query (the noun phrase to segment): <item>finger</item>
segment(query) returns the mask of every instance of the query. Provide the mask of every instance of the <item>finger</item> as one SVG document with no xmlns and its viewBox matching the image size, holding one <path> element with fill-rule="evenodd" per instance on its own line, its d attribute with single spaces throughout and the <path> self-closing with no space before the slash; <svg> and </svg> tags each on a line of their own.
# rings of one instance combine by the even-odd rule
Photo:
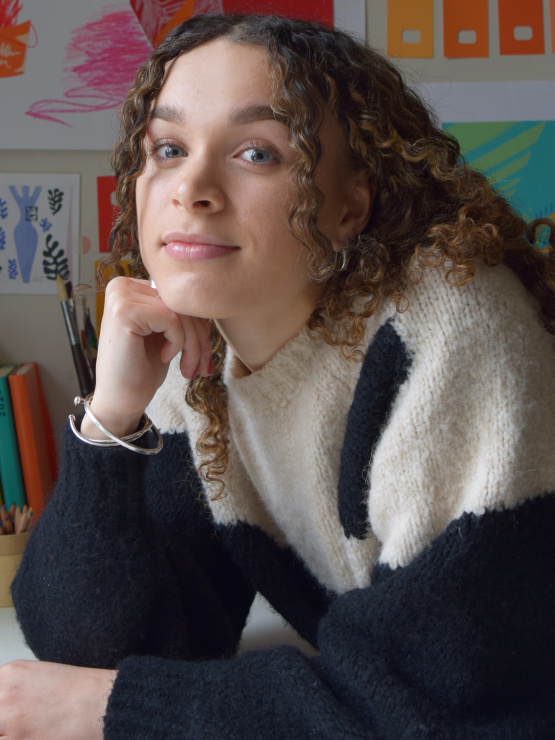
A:
<svg viewBox="0 0 555 740">
<path fill-rule="evenodd" d="M 180 317 L 174 312 L 166 307 L 152 281 L 119 277 L 114 279 L 110 297 L 110 309 L 115 315 L 119 312 L 121 321 L 126 320 L 131 331 L 145 338 L 150 334 L 161 334 L 164 338 L 163 342 L 148 342 L 153 346 L 157 346 L 161 362 L 166 365 L 182 350 L 184 350 L 183 366 L 187 377 L 193 377 L 196 372 L 209 367 L 211 351 L 209 335 L 209 321 L 187 317 Z M 195 331 L 198 335 L 199 347 L 196 346 Z M 201 365 L 197 357 L 200 347 Z M 140 313 L 134 313 L 138 306 Z M 185 332 L 189 332 L 188 340 Z M 148 311 L 143 309 L 148 305 Z"/>
<path fill-rule="evenodd" d="M 185 378 L 192 379 L 198 371 L 201 352 L 201 345 L 194 319 L 189 316 L 178 316 L 179 320 L 181 324 L 184 338 L 180 363 L 180 369 Z"/>
<path fill-rule="evenodd" d="M 209 320 L 194 317 L 193 321 L 194 321 L 200 346 L 200 355 L 198 372 L 205 377 L 212 375 L 212 346 L 210 336 L 210 324 Z"/>
<path fill-rule="evenodd" d="M 164 364 L 168 364 L 183 348 L 188 343 L 181 320 L 175 312 L 168 310 L 161 302 L 147 310 L 142 309 L 131 328 L 132 332 L 148 340 L 153 335 L 161 335 L 164 341 L 158 345 L 160 361 Z M 190 342 L 192 351 L 194 352 L 194 344 Z"/>
<path fill-rule="evenodd" d="M 144 338 L 152 334 L 163 334 L 167 344 L 172 350 L 172 357 L 183 347 L 183 332 L 181 323 L 176 313 L 166 307 L 164 303 L 154 295 L 154 291 L 146 284 L 138 288 L 126 286 L 111 291 L 110 300 L 106 302 L 105 312 L 111 319 L 118 332 L 122 330 L 129 334 Z"/>
<path fill-rule="evenodd" d="M 105 293 L 107 303 L 115 296 L 126 296 L 138 299 L 144 298 L 148 300 L 152 298 L 160 298 L 157 290 L 150 285 L 149 281 L 142 279 L 118 276 L 111 279 L 107 285 Z"/>
<path fill-rule="evenodd" d="M 137 278 L 133 278 L 125 276 L 115 276 L 108 281 L 105 291 L 108 294 L 115 291 L 126 290 L 132 290 L 143 291 L 148 294 L 151 293 L 156 295 L 156 291 L 152 289 L 148 280 Z"/>
<path fill-rule="evenodd" d="M 184 316 L 179 316 L 185 337 L 180 366 L 182 374 L 191 380 L 195 375 L 199 373 L 204 376 L 210 375 L 212 371 L 212 350 L 210 338 L 210 324 L 209 320 L 196 317 Z"/>
</svg>

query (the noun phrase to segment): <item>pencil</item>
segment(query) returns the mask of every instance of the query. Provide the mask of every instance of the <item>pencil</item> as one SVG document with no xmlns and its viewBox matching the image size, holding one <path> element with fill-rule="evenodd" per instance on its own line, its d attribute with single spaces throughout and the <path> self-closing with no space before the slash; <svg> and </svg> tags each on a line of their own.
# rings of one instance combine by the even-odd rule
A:
<svg viewBox="0 0 555 740">
<path fill-rule="evenodd" d="M 26 531 L 29 517 L 29 513 L 25 513 L 20 516 L 18 523 L 16 523 L 15 534 L 20 534 Z"/>
<path fill-rule="evenodd" d="M 3 523 L 2 528 L 4 533 L 7 534 L 13 534 L 14 532 L 13 524 L 11 519 L 7 518 Z"/>
<path fill-rule="evenodd" d="M 16 509 L 14 518 L 13 522 L 15 527 L 15 532 L 18 533 L 21 519 L 22 518 L 22 514 L 21 510 L 19 506 L 17 506 Z"/>
</svg>

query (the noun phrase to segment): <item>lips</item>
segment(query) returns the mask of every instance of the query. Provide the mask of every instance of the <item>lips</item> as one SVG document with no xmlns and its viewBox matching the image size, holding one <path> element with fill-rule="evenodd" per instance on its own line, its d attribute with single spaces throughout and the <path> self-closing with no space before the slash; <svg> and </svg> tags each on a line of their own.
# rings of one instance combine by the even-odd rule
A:
<svg viewBox="0 0 555 740">
<path fill-rule="evenodd" d="M 200 244 L 225 247 L 230 248 L 235 248 L 236 246 L 224 240 L 200 233 L 173 232 L 166 234 L 163 238 L 164 245 L 172 242 L 186 244 Z"/>
<path fill-rule="evenodd" d="M 199 260 L 212 259 L 227 256 L 233 253 L 238 247 L 222 240 L 205 234 L 195 233 L 171 232 L 163 236 L 163 243 L 165 251 L 171 258 L 179 260 Z"/>
</svg>

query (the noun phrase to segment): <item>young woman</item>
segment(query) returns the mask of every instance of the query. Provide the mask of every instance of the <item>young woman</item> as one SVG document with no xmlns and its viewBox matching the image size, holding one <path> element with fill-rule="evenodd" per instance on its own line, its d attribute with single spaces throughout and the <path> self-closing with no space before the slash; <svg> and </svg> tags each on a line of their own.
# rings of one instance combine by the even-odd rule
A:
<svg viewBox="0 0 555 740">
<path fill-rule="evenodd" d="M 0 735 L 12 738 L 334 738 L 539 738 L 551 736 L 555 725 L 555 300 L 554 226 L 546 220 L 527 226 L 480 175 L 465 168 L 456 142 L 443 133 L 388 60 L 341 33 L 309 23 L 270 17 L 197 16 L 171 33 L 140 71 L 123 109 L 123 131 L 114 156 L 121 213 L 112 235 L 113 264 L 131 251 L 133 278 L 117 277 L 107 287 L 94 397 L 66 437 L 59 484 L 29 543 L 12 592 L 23 631 L 41 662 L 9 664 L 0 670 Z M 313 658 L 286 646 L 234 656 L 255 593 L 259 591 L 318 652 Z"/>
</svg>

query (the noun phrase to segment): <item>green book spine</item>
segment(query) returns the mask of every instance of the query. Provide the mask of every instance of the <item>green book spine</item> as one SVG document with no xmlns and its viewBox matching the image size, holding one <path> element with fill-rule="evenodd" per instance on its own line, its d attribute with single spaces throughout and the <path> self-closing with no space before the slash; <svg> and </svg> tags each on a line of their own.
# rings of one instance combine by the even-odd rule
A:
<svg viewBox="0 0 555 740">
<path fill-rule="evenodd" d="M 8 510 L 13 502 L 21 507 L 26 504 L 26 498 L 19 452 L 8 380 L 9 375 L 18 365 L 1 365 L 0 370 L 0 478 L 2 489 L 3 502 Z"/>
</svg>

